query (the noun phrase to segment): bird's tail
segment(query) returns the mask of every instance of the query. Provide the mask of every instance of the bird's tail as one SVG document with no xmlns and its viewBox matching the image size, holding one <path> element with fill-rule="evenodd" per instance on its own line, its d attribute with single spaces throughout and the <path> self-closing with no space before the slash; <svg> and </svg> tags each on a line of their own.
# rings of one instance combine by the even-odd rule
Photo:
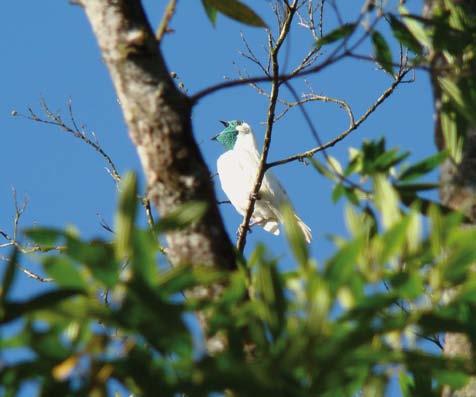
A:
<svg viewBox="0 0 476 397">
<path fill-rule="evenodd" d="M 311 242 L 312 238 L 312 234 L 311 230 L 302 220 L 299 216 L 295 214 L 295 215 L 298 225 L 300 228 L 304 236 L 306 241 L 309 244 Z"/>
<path fill-rule="evenodd" d="M 279 225 L 280 224 L 276 221 L 266 221 L 263 225 L 264 230 L 271 233 L 276 236 L 280 234 Z"/>
</svg>

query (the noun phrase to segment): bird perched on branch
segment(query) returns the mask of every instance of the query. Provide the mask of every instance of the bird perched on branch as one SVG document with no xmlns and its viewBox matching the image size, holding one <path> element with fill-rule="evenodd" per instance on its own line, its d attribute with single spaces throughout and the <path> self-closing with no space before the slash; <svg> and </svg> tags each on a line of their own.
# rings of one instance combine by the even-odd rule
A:
<svg viewBox="0 0 476 397">
<path fill-rule="evenodd" d="M 223 190 L 237 211 L 244 216 L 248 207 L 250 195 L 252 193 L 259 166 L 260 158 L 254 135 L 251 128 L 247 123 L 236 120 L 230 121 L 220 121 L 225 127 L 219 134 L 212 138 L 222 144 L 226 150 L 217 160 L 217 168 L 220 181 Z M 289 197 L 275 176 L 268 170 L 265 174 L 255 204 L 250 226 L 255 225 L 260 225 L 267 231 L 275 235 L 280 235 L 279 225 L 283 223 L 282 208 L 284 204 L 290 205 Z M 311 229 L 294 213 L 297 222 L 307 242 L 312 241 Z"/>
</svg>

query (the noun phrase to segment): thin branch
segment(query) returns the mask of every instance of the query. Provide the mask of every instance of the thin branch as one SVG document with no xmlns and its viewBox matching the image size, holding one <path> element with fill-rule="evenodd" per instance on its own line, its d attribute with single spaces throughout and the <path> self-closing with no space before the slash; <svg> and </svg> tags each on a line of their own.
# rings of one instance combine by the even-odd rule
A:
<svg viewBox="0 0 476 397">
<path fill-rule="evenodd" d="M 257 57 L 251 48 L 243 33 L 241 31 L 240 35 L 243 42 L 246 48 L 247 52 L 248 53 L 240 52 L 240 56 L 241 55 L 249 60 L 255 64 L 262 70 L 265 75 L 269 77 L 270 75 L 267 69 L 261 62 Z"/>
<path fill-rule="evenodd" d="M 355 124 L 354 116 L 352 111 L 350 107 L 346 101 L 326 96 L 325 96 L 312 93 L 303 95 L 303 99 L 293 102 L 281 100 L 280 103 L 283 103 L 286 107 L 276 118 L 277 121 L 284 116 L 288 111 L 294 107 L 304 105 L 305 103 L 317 101 L 320 102 L 335 103 L 341 108 L 345 110 L 348 116 L 349 120 L 349 127 L 347 128 L 352 128 Z"/>
<path fill-rule="evenodd" d="M 81 140 L 98 152 L 108 165 L 106 170 L 117 185 L 120 181 L 121 177 L 115 164 L 111 157 L 101 146 L 96 135 L 92 130 L 88 132 L 85 126 L 78 123 L 74 115 L 71 98 L 67 104 L 68 114 L 71 124 L 67 124 L 62 117 L 60 113 L 51 111 L 45 100 L 41 98 L 40 105 L 46 118 L 40 117 L 30 106 L 28 109 L 28 116 L 15 111 L 12 112 L 12 116 L 25 118 L 32 121 L 55 126 L 69 133 L 75 137 Z M 143 205 L 146 213 L 146 217 L 152 231 L 156 228 L 153 225 L 155 224 L 152 213 L 149 199 L 139 196 L 139 199 Z M 171 78 L 178 78 L 176 75 Z"/>
<path fill-rule="evenodd" d="M 423 339 L 435 344 L 441 350 L 445 349 L 438 335 L 437 334 L 433 336 L 434 337 L 424 335 L 418 332 L 415 332 L 415 335 Z M 405 315 L 410 315 L 410 310 L 405 306 L 403 301 L 396 301 L 395 304 Z M 388 292 L 392 290 L 386 281 L 383 281 L 384 286 Z"/>
<path fill-rule="evenodd" d="M 29 277 L 38 281 L 45 283 L 53 282 L 55 280 L 52 278 L 48 277 L 44 277 L 37 274 L 24 267 L 19 264 L 17 264 L 17 267 L 25 274 Z"/>
<path fill-rule="evenodd" d="M 267 169 L 280 165 L 295 161 L 301 161 L 329 148 L 335 145 L 347 137 L 351 133 L 357 129 L 385 100 L 391 95 L 402 81 L 409 71 L 409 69 L 403 69 L 396 77 L 392 84 L 367 110 L 359 119 L 348 128 L 336 137 L 331 140 L 312 149 L 286 158 L 281 160 L 275 161 L 267 164 Z"/>
<path fill-rule="evenodd" d="M 349 48 L 347 48 L 347 44 L 353 35 L 353 33 L 343 39 L 341 43 L 319 64 L 306 70 L 301 70 L 300 68 L 288 74 L 282 74 L 277 77 L 281 85 L 295 78 L 305 76 L 319 72 L 339 61 L 345 58 L 351 54 L 353 50 L 362 44 L 369 36 L 382 16 L 379 14 L 369 27 L 359 39 Z M 223 89 L 235 87 L 252 83 L 273 82 L 276 76 L 259 76 L 246 79 L 238 80 L 231 80 L 216 84 L 203 89 L 190 97 L 191 104 L 194 105 L 202 98 Z M 360 13 L 356 21 L 354 22 L 356 26 L 360 24 L 364 17 L 365 13 Z M 270 36 L 270 40 L 272 40 L 272 36 Z"/>
<path fill-rule="evenodd" d="M 319 37 L 323 37 L 323 26 L 324 10 L 324 6 L 325 0 L 320 0 L 319 9 L 319 28 L 318 26 L 319 33 Z"/>
<path fill-rule="evenodd" d="M 251 77 L 246 79 L 225 81 L 208 87 L 191 96 L 190 101 L 194 104 L 198 103 L 202 98 L 218 91 L 225 89 L 253 83 L 269 82 L 273 80 L 272 77 L 264 76 L 258 76 L 256 77 Z M 300 77 L 320 72 L 333 64 L 344 58 L 346 54 L 343 53 L 334 57 L 328 57 L 321 63 L 311 68 L 304 70 L 298 73 L 281 74 L 278 79 L 281 83 Z"/>
<path fill-rule="evenodd" d="M 279 68 L 278 57 L 279 51 L 289 32 L 290 26 L 297 7 L 298 0 L 294 0 L 287 12 L 286 18 L 283 24 L 278 38 L 275 45 L 270 47 L 272 59 L 272 84 L 268 109 L 267 122 L 267 126 L 264 139 L 263 147 L 256 177 L 252 191 L 250 195 L 246 212 L 242 222 L 238 229 L 237 250 L 242 254 L 246 243 L 246 236 L 250 226 L 250 222 L 259 193 L 266 169 L 267 158 L 271 142 L 272 130 L 275 117 L 275 111 L 278 98 L 280 81 L 279 80 Z M 272 46 L 272 40 L 270 36 L 269 42 Z"/>
<path fill-rule="evenodd" d="M 43 247 L 39 245 L 22 245 L 18 240 L 17 235 L 18 237 L 19 224 L 20 220 L 28 205 L 28 201 L 26 197 L 20 205 L 18 201 L 16 190 L 12 188 L 12 194 L 14 203 L 15 213 L 13 219 L 12 234 L 10 235 L 4 231 L 0 230 L 0 234 L 6 241 L 6 243 L 0 244 L 0 249 L 11 247 L 16 247 L 19 252 L 26 254 L 37 252 L 61 251 L 65 249 L 65 247 L 61 246 Z M 22 266 L 17 263 L 16 266 L 25 274 L 29 277 L 42 282 L 49 282 L 53 279 L 43 277 Z M 3 260 L 6 258 L 2 256 L 1 259 Z"/>
<path fill-rule="evenodd" d="M 93 136 L 93 140 L 89 137 L 85 127 L 78 127 L 78 125 L 73 114 L 71 98 L 68 102 L 68 111 L 71 122 L 69 126 L 63 119 L 59 113 L 55 113 L 50 110 L 44 99 L 41 98 L 40 105 L 46 117 L 47 118 L 42 118 L 35 113 L 32 108 L 28 108 L 29 115 L 25 115 L 13 110 L 12 115 L 18 117 L 22 117 L 35 122 L 51 125 L 58 127 L 64 131 L 83 141 L 101 155 L 108 165 L 109 168 L 106 168 L 116 183 L 120 182 L 120 176 L 112 159 L 102 148 L 93 132 L 89 133 L 89 135 Z"/>
<path fill-rule="evenodd" d="M 157 30 L 156 34 L 156 38 L 159 43 L 162 39 L 165 34 L 166 33 L 170 30 L 169 27 L 170 22 L 175 12 L 177 3 L 177 0 L 170 0 L 165 10 L 163 15 L 162 20 Z"/>
</svg>

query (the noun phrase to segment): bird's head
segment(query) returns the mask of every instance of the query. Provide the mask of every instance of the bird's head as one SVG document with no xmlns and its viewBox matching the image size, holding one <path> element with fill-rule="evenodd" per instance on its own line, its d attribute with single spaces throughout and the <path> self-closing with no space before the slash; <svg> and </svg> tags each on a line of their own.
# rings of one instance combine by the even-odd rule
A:
<svg viewBox="0 0 476 397">
<path fill-rule="evenodd" d="M 234 147 L 239 135 L 241 134 L 245 135 L 251 132 L 251 127 L 246 123 L 242 121 L 238 120 L 232 120 L 230 121 L 220 121 L 225 127 L 221 132 L 212 138 L 212 140 L 216 140 L 224 146 L 226 150 L 232 150 Z"/>
</svg>

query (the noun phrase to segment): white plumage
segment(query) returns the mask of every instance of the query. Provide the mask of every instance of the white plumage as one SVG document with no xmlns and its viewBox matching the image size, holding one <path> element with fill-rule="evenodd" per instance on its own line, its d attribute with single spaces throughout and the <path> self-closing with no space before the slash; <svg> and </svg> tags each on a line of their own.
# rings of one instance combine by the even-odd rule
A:
<svg viewBox="0 0 476 397">
<path fill-rule="evenodd" d="M 219 157 L 217 161 L 217 169 L 222 188 L 232 204 L 239 213 L 244 216 L 249 202 L 250 194 L 253 188 L 259 165 L 259 154 L 253 132 L 248 124 L 237 121 L 226 122 L 227 128 L 216 138 L 228 148 L 232 148 Z M 268 170 L 265 174 L 252 217 L 252 224 L 259 224 L 267 231 L 275 235 L 280 234 L 279 225 L 284 222 L 280 210 L 285 203 L 291 204 L 288 195 L 275 176 Z M 295 214 L 296 219 L 308 243 L 310 242 L 312 237 L 310 228 Z M 233 138 L 231 143 L 225 139 L 227 134 Z"/>
</svg>

